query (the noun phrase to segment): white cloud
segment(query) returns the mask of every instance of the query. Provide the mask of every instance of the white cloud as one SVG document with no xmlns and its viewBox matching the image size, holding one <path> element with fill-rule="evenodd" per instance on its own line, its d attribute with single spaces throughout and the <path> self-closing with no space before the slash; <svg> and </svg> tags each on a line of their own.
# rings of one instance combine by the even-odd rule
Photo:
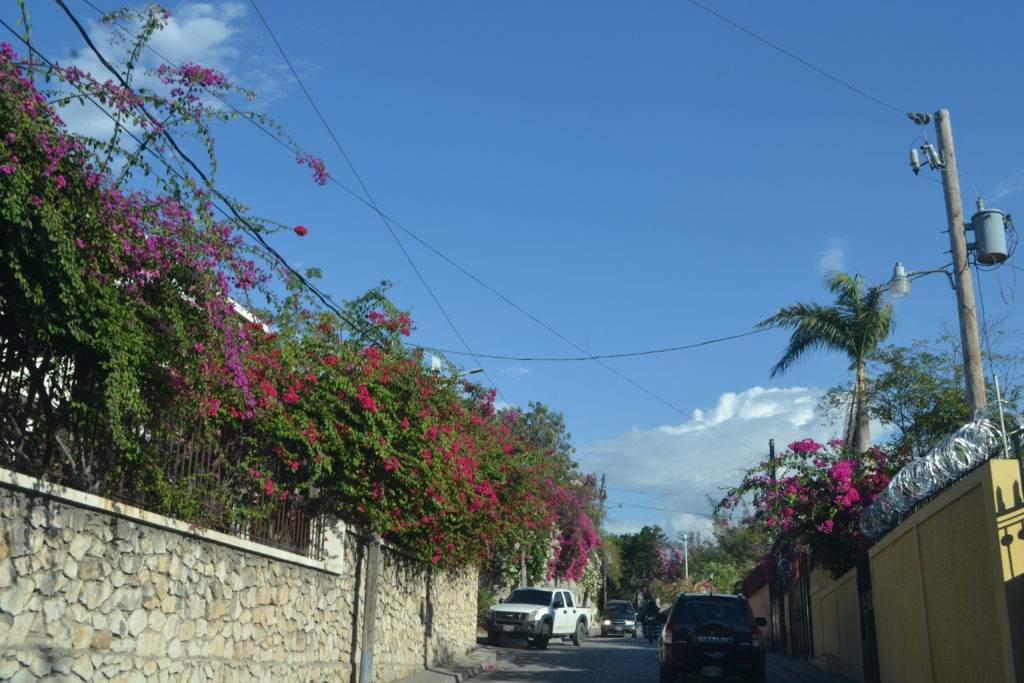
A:
<svg viewBox="0 0 1024 683">
<path fill-rule="evenodd" d="M 646 429 L 636 427 L 612 439 L 577 446 L 581 467 L 584 471 L 606 473 L 610 505 L 622 502 L 623 508 L 609 509 L 609 530 L 615 533 L 634 532 L 646 524 L 659 524 L 672 539 L 682 530 L 706 532 L 711 506 L 705 494 L 721 497 L 720 488 L 738 483 L 743 470 L 766 458 L 769 439 L 774 439 L 777 452 L 781 452 L 789 443 L 809 437 L 823 442 L 836 436 L 841 427 L 823 427 L 814 410 L 822 391 L 805 387 L 776 388 L 753 387 L 741 392 L 724 393 L 711 408 L 694 410 L 692 418 L 681 423 Z"/>
<path fill-rule="evenodd" d="M 1010 178 L 1001 180 L 997 182 L 989 198 L 990 201 L 994 201 L 1011 194 L 1015 194 L 1024 190 L 1024 169 Z"/>
<path fill-rule="evenodd" d="M 532 373 L 532 369 L 524 366 L 520 366 L 516 367 L 506 368 L 499 371 L 499 374 L 505 374 L 519 376 L 524 376 Z"/>
<path fill-rule="evenodd" d="M 844 268 L 844 249 L 840 240 L 833 239 L 829 248 L 822 252 L 822 254 L 817 265 L 819 271 L 825 273 L 833 271 L 842 271 Z"/>
<path fill-rule="evenodd" d="M 230 41 L 239 31 L 233 24 L 246 15 L 245 7 L 240 3 L 229 2 L 215 5 L 202 3 L 181 5 L 171 17 L 166 27 L 154 35 L 150 45 L 166 59 L 174 63 L 193 62 L 227 71 L 229 60 L 239 54 Z"/>
</svg>

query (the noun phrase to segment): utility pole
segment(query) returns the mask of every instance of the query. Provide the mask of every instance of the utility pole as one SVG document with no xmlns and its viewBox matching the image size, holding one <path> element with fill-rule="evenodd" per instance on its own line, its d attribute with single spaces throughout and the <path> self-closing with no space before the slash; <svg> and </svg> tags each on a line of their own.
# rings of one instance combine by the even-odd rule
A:
<svg viewBox="0 0 1024 683">
<path fill-rule="evenodd" d="M 602 542 L 601 566 L 602 570 L 602 593 L 600 605 L 602 611 L 607 603 L 607 550 Z M 605 505 L 606 497 L 606 474 L 602 473 L 601 477 L 600 490 L 601 512 L 600 526 L 603 527 L 606 513 Z"/>
<path fill-rule="evenodd" d="M 940 159 L 942 163 L 942 178 L 955 280 L 967 399 L 973 417 L 986 406 L 986 399 L 971 272 L 968 264 L 964 220 L 954 146 L 948 109 L 940 109 L 935 115 L 935 124 L 938 137 Z"/>
<path fill-rule="evenodd" d="M 365 588 L 363 624 L 361 641 L 362 651 L 360 663 L 359 683 L 371 683 L 373 679 L 373 673 L 374 637 L 377 625 L 378 586 L 382 563 L 381 558 L 381 539 L 375 535 L 369 541 L 366 565 L 367 574 Z"/>
</svg>

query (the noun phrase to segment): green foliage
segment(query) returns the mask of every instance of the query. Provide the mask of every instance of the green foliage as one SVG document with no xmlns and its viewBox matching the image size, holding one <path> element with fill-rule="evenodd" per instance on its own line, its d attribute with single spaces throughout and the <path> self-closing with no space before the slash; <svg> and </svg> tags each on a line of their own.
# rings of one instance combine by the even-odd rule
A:
<svg viewBox="0 0 1024 683">
<path fill-rule="evenodd" d="M 711 518 L 711 536 L 689 544 L 689 561 L 691 576 L 691 586 L 696 586 L 698 582 L 707 582 L 720 592 L 734 592 L 738 583 L 755 567 L 757 561 L 771 545 L 773 539 L 769 531 L 758 525 L 726 523 L 728 518 L 724 511 L 717 511 Z M 741 505 L 744 516 L 749 516 L 752 512 Z"/>
<path fill-rule="evenodd" d="M 477 629 L 486 629 L 486 622 L 488 613 L 491 606 L 497 603 L 498 599 L 492 592 L 489 587 L 483 585 L 478 586 L 477 605 Z"/>
<path fill-rule="evenodd" d="M 947 333 L 930 342 L 916 341 L 909 347 L 889 346 L 878 350 L 869 357 L 868 364 L 871 371 L 866 388 L 871 417 L 895 429 L 886 449 L 902 459 L 925 455 L 943 439 L 971 420 L 964 389 L 962 359 L 958 340 Z M 1000 375 L 1005 410 L 1012 426 L 1019 415 L 1024 394 L 1019 384 L 1020 367 L 1020 350 L 1001 352 L 999 347 L 1012 343 L 1015 337 L 994 329 L 989 325 L 993 341 L 982 355 L 984 365 Z M 847 387 L 839 386 L 830 389 L 822 400 L 823 413 L 835 414 L 840 410 Z M 988 404 L 994 408 L 997 400 L 993 383 L 989 380 L 986 384 Z"/>
<path fill-rule="evenodd" d="M 526 443 L 543 452 L 552 459 L 553 464 L 565 472 L 575 471 L 578 467 L 571 457 L 575 450 L 571 443 L 571 435 L 567 430 L 563 413 L 551 410 L 547 405 L 532 401 L 528 403 L 528 410 L 524 411 L 516 407 L 507 407 L 499 410 L 499 417 L 506 421 L 514 434 Z"/>
<path fill-rule="evenodd" d="M 675 581 L 679 570 L 679 561 L 671 559 L 679 553 L 660 527 L 655 525 L 643 527 L 640 532 L 633 534 L 610 535 L 607 539 L 614 548 L 613 555 L 617 554 L 619 558 L 617 570 L 609 577 L 609 594 L 634 596 L 648 590 L 656 580 Z"/>
<path fill-rule="evenodd" d="M 600 595 L 602 587 L 603 578 L 601 564 L 601 551 L 599 547 L 595 547 L 590 550 L 587 563 L 582 576 L 578 581 L 579 592 L 580 598 L 592 602 Z"/>
</svg>

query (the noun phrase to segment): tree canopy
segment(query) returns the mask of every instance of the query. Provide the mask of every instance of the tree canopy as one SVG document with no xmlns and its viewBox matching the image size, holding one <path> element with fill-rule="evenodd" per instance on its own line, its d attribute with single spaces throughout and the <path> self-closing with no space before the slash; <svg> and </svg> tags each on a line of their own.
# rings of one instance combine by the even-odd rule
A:
<svg viewBox="0 0 1024 683">
<path fill-rule="evenodd" d="M 909 346 L 888 346 L 878 349 L 868 357 L 869 375 L 866 386 L 870 417 L 894 429 L 886 449 L 903 459 L 923 455 L 971 419 L 963 384 L 963 371 L 958 338 L 948 333 L 930 341 L 917 340 Z M 984 364 L 1000 377 L 1005 413 L 1012 427 L 1016 425 L 1024 397 L 1019 382 L 1021 367 L 1019 350 L 1012 348 L 1016 336 L 989 325 L 992 341 L 982 355 Z M 832 387 L 822 399 L 823 413 L 842 412 L 849 386 Z M 986 383 L 989 406 L 996 406 L 995 384 L 991 380 Z"/>
</svg>

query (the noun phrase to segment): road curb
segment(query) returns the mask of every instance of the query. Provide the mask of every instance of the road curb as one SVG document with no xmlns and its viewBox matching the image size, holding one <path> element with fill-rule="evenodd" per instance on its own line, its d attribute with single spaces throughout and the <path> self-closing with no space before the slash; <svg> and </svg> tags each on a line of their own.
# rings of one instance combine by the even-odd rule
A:
<svg viewBox="0 0 1024 683">
<path fill-rule="evenodd" d="M 460 683 L 485 671 L 494 670 L 496 658 L 496 650 L 477 646 L 472 650 L 468 654 L 449 664 L 435 666 L 409 677 L 399 679 L 393 683 Z"/>
<path fill-rule="evenodd" d="M 840 676 L 824 673 L 807 660 L 787 657 L 778 653 L 768 653 L 767 664 L 769 669 L 773 669 L 786 680 L 802 683 L 851 683 L 850 679 Z"/>
</svg>

